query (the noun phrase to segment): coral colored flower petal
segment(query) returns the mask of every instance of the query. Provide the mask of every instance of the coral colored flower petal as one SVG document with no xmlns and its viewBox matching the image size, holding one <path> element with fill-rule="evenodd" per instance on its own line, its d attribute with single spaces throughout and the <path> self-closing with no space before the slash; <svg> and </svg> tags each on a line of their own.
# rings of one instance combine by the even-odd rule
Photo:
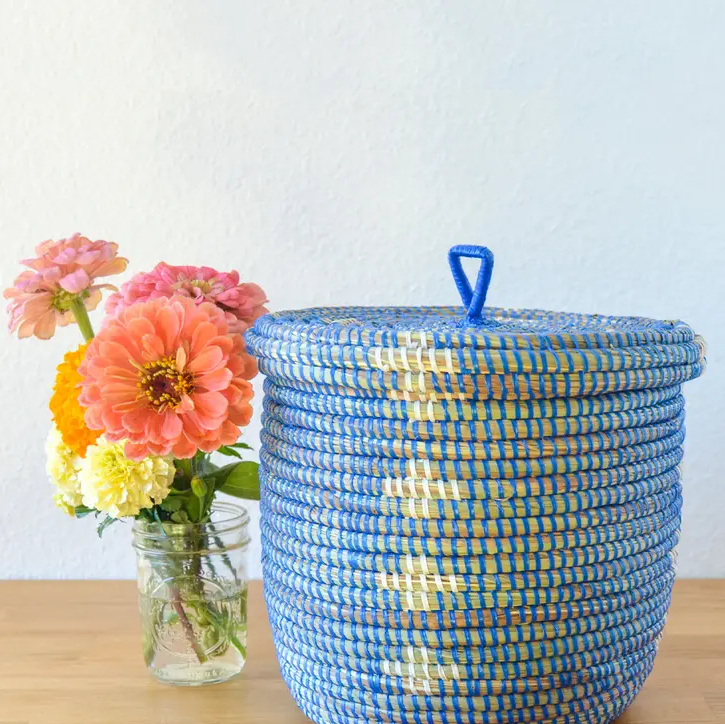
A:
<svg viewBox="0 0 725 724">
<path fill-rule="evenodd" d="M 208 345 L 217 347 L 227 356 L 231 354 L 236 348 L 244 349 L 244 345 L 241 336 L 231 334 L 221 337 L 218 336 L 209 341 Z"/>
<path fill-rule="evenodd" d="M 18 336 L 20 339 L 27 338 L 33 335 L 36 324 L 36 321 L 32 319 L 27 319 L 21 324 L 17 328 Z M 10 331 L 14 331 L 12 327 Z"/>
<path fill-rule="evenodd" d="M 208 415 L 214 417 L 220 417 L 224 415 L 227 409 L 228 405 L 226 398 L 218 392 L 206 392 L 195 395 L 194 399 L 196 407 L 202 414 Z"/>
<path fill-rule="evenodd" d="M 222 440 L 225 445 L 233 444 L 239 438 L 240 432 L 237 426 L 229 420 L 227 420 L 222 424 L 221 435 Z"/>
<path fill-rule="evenodd" d="M 127 401 L 135 400 L 137 396 L 129 387 L 125 380 L 121 379 L 122 380 L 109 381 L 104 388 L 104 396 L 109 402 L 116 403 Z"/>
<path fill-rule="evenodd" d="M 121 273 L 127 268 L 127 260 L 122 258 L 116 258 L 100 263 L 96 270 L 97 276 L 109 276 Z"/>
<path fill-rule="evenodd" d="M 188 364 L 187 369 L 193 374 L 200 374 L 207 370 L 217 370 L 224 361 L 224 356 L 221 350 L 217 347 L 206 347 Z"/>
<path fill-rule="evenodd" d="M 104 410 L 102 417 L 103 429 L 117 429 L 122 423 L 122 417 L 114 405 L 113 408 Z"/>
<path fill-rule="evenodd" d="M 98 338 L 93 344 L 99 348 L 100 358 L 91 357 L 94 361 L 103 362 L 104 366 L 109 365 L 116 365 L 121 368 L 127 367 L 129 361 L 136 358 L 136 354 L 131 351 L 126 347 L 113 340 L 103 338 Z M 138 359 L 135 361 L 139 362 L 142 360 Z"/>
<path fill-rule="evenodd" d="M 190 351 L 192 355 L 197 355 L 209 344 L 214 340 L 218 333 L 218 329 L 216 325 L 209 323 L 204 323 L 200 325 L 193 331 L 191 341 Z"/>
<path fill-rule="evenodd" d="M 190 438 L 194 438 L 219 428 L 220 422 L 220 417 L 212 417 L 202 414 L 196 409 L 185 414 L 184 419 L 184 430 Z"/>
<path fill-rule="evenodd" d="M 175 440 L 171 449 L 174 456 L 181 459 L 193 457 L 197 451 L 196 445 L 188 439 L 183 434 Z"/>
<path fill-rule="evenodd" d="M 92 287 L 89 291 L 88 296 L 84 299 L 84 303 L 86 307 L 89 311 L 95 310 L 102 298 L 102 293 L 100 288 L 94 288 Z M 71 315 L 67 315 L 70 322 L 72 319 L 74 322 L 74 317 Z M 102 285 L 105 286 L 111 286 L 109 285 Z"/>
<path fill-rule="evenodd" d="M 167 439 L 162 430 L 164 425 L 165 414 L 156 412 L 148 417 L 145 428 L 145 433 L 148 440 L 157 444 L 164 444 Z"/>
<path fill-rule="evenodd" d="M 164 343 L 160 337 L 154 334 L 147 334 L 143 336 L 142 341 L 145 361 L 155 360 L 164 357 L 165 353 Z"/>
<path fill-rule="evenodd" d="M 154 334 L 156 330 L 150 320 L 143 318 L 138 318 L 129 320 L 128 329 L 129 333 L 142 347 L 142 341 L 145 335 Z"/>
<path fill-rule="evenodd" d="M 143 458 L 147 456 L 147 449 L 145 445 L 141 445 L 127 442 L 124 448 L 124 453 L 129 459 L 134 460 L 138 460 Z"/>
<path fill-rule="evenodd" d="M 112 364 L 108 364 L 104 369 L 105 379 L 121 379 L 135 383 L 138 377 L 138 371 L 135 369 L 129 369 L 122 366 L 113 366 Z"/>
<path fill-rule="evenodd" d="M 166 349 L 169 353 L 177 344 L 177 340 L 182 321 L 177 313 L 169 306 L 165 306 L 159 310 L 156 321 L 160 334 Z"/>
<path fill-rule="evenodd" d="M 233 372 L 226 367 L 207 373 L 203 373 L 197 376 L 196 382 L 199 387 L 211 392 L 223 390 L 228 388 L 229 384 L 233 378 Z"/>
<path fill-rule="evenodd" d="M 41 316 L 35 323 L 33 333 L 37 338 L 45 340 L 52 338 L 56 325 L 56 320 L 55 315 L 52 311 L 48 311 Z"/>
<path fill-rule="evenodd" d="M 175 361 L 177 371 L 182 372 L 186 371 L 188 355 L 183 347 L 179 347 L 176 352 Z M 187 370 L 189 371 L 193 373 L 193 370 Z"/>
<path fill-rule="evenodd" d="M 173 413 L 167 413 L 163 415 L 163 421 L 161 429 L 162 436 L 167 439 L 175 439 L 180 435 L 183 429 L 183 424 L 179 416 Z"/>
<path fill-rule="evenodd" d="M 145 431 L 148 420 L 150 419 L 149 412 L 154 415 L 158 413 L 142 407 L 138 407 L 133 410 L 123 415 L 121 422 L 122 425 L 126 431 L 140 433 Z"/>
<path fill-rule="evenodd" d="M 239 427 L 247 426 L 250 422 L 253 414 L 253 409 L 251 405 L 247 403 L 237 406 L 230 410 L 229 419 L 234 424 Z"/>
</svg>

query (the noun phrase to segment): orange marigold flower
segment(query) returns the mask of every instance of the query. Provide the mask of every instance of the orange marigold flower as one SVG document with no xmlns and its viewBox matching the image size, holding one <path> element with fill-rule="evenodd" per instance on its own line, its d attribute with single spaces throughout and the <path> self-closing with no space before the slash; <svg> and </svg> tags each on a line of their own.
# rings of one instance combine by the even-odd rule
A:
<svg viewBox="0 0 725 724">
<path fill-rule="evenodd" d="M 53 420 L 62 437 L 64 443 L 80 457 L 84 457 L 88 446 L 94 444 L 103 431 L 99 430 L 90 430 L 85 423 L 85 408 L 80 404 L 78 399 L 81 391 L 80 383 L 84 380 L 77 370 L 84 359 L 88 343 L 79 346 L 76 350 L 67 353 L 57 368 L 57 374 L 49 406 L 53 416 Z"/>
</svg>

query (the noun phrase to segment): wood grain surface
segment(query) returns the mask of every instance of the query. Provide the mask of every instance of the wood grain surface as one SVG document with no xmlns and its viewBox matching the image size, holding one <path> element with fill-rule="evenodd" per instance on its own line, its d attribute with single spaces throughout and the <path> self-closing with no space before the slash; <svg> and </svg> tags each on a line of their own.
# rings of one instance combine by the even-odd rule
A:
<svg viewBox="0 0 725 724">
<path fill-rule="evenodd" d="M 261 724 L 300 724 L 308 721 L 296 708 L 279 675 L 259 582 L 252 584 L 250 595 L 249 660 L 242 675 L 225 684 L 194 689 L 181 689 L 160 685 L 147 674 L 141 656 L 135 588 L 134 582 L 32 582 L 0 581 L 0 724 Z M 662 647 L 653 673 L 639 697 L 619 722 L 623 724 L 669 724 L 725 722 L 725 581 L 678 581 Z"/>
</svg>

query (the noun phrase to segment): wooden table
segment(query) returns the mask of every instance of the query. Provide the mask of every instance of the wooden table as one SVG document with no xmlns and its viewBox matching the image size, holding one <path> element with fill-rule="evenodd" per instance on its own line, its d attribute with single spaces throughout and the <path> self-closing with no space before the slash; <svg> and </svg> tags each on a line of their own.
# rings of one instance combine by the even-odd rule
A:
<svg viewBox="0 0 725 724">
<path fill-rule="evenodd" d="M 0 724 L 285 724 L 299 724 L 308 721 L 295 706 L 279 675 L 261 594 L 261 584 L 252 584 L 250 595 L 249 661 L 241 677 L 222 685 L 196 689 L 171 688 L 157 683 L 147 674 L 141 658 L 134 582 L 0 582 Z M 619 720 L 621 724 L 663 724 L 725 722 L 725 581 L 679 581 L 676 588 L 666 634 L 653 675 L 630 710 Z"/>
</svg>

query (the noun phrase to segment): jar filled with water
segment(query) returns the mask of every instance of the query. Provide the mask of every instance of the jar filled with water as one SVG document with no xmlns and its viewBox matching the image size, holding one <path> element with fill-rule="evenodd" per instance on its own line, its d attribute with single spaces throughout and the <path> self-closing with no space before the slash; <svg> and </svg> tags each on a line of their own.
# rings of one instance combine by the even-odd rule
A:
<svg viewBox="0 0 725 724">
<path fill-rule="evenodd" d="M 137 519 L 134 524 L 133 537 L 137 558 L 139 599 L 144 659 L 151 673 L 162 682 L 175 685 L 192 686 L 223 682 L 240 673 L 246 660 L 247 620 L 247 559 L 249 544 L 248 524 L 249 517 L 245 509 L 233 504 L 221 502 L 215 504 L 207 521 L 199 524 L 185 524 Z"/>
</svg>

